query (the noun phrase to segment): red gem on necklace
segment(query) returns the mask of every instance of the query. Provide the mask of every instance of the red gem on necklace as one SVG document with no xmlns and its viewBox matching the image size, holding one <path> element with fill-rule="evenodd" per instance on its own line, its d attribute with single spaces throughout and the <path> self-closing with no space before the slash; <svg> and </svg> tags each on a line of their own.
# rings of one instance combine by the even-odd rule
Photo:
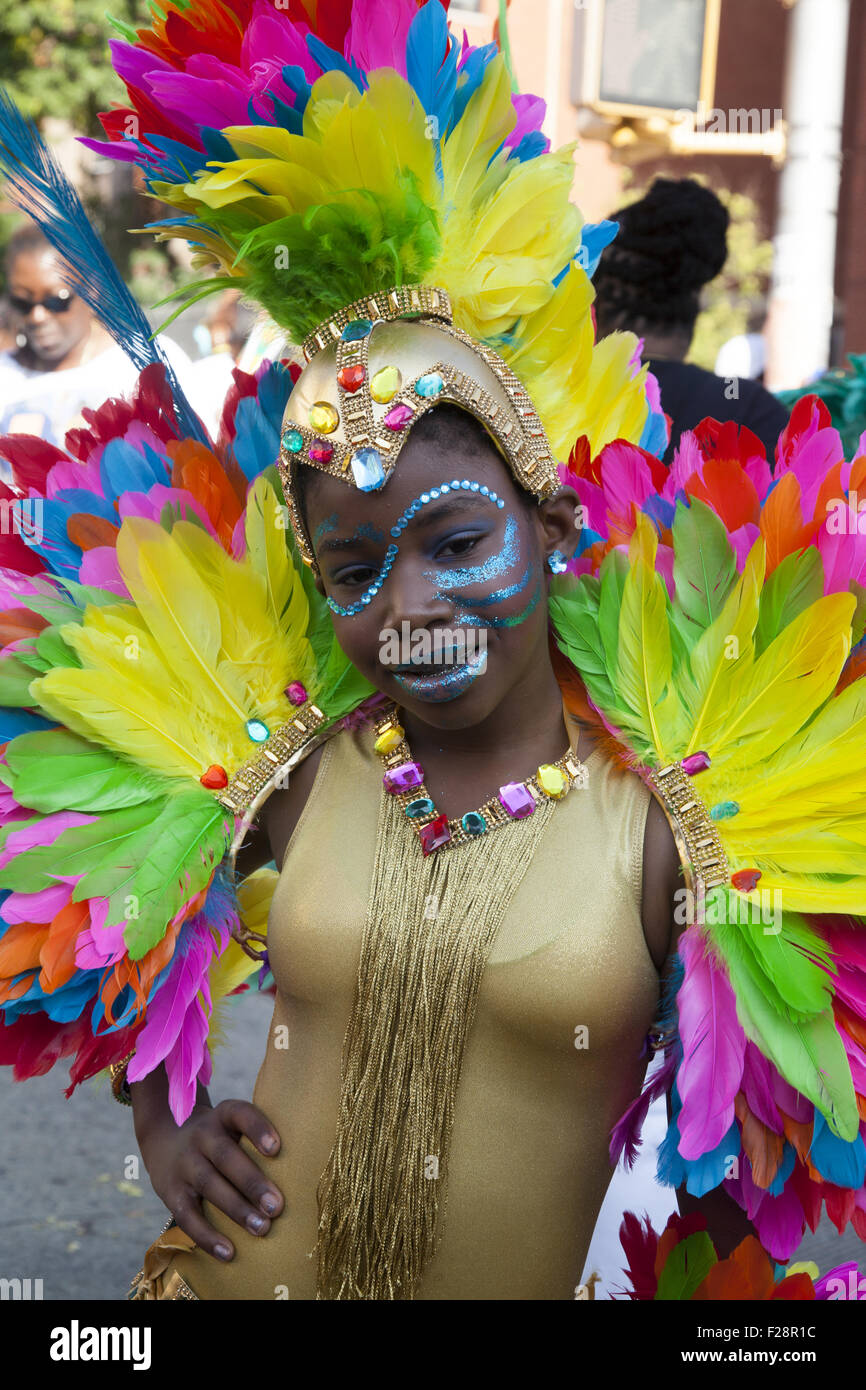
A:
<svg viewBox="0 0 866 1390">
<path fill-rule="evenodd" d="M 422 849 L 425 856 L 449 842 L 452 838 L 447 816 L 442 813 L 426 825 L 419 828 L 419 837 Z"/>
</svg>

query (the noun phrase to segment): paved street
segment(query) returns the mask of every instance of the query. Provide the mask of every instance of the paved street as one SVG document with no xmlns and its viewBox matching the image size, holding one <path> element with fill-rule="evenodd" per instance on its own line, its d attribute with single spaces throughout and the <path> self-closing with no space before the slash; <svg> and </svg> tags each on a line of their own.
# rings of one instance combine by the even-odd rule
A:
<svg viewBox="0 0 866 1390">
<path fill-rule="evenodd" d="M 0 1068 L 0 1277 L 42 1279 L 44 1299 L 122 1299 L 146 1249 L 164 1225 L 167 1213 L 152 1191 L 137 1154 L 130 1110 L 114 1103 L 107 1085 L 91 1082 L 78 1089 L 69 1102 L 62 1096 L 67 1077 L 59 1065 L 49 1075 L 17 1085 L 8 1068 Z M 272 1005 L 272 998 L 252 990 L 232 1001 L 227 1045 L 217 1053 L 211 1097 L 250 1096 L 264 1049 Z M 822 1272 L 845 1259 L 858 1259 L 866 1269 L 866 1250 L 850 1232 L 841 1238 L 826 1220 L 814 1236 L 808 1236 L 796 1258 L 816 1260 Z"/>
</svg>

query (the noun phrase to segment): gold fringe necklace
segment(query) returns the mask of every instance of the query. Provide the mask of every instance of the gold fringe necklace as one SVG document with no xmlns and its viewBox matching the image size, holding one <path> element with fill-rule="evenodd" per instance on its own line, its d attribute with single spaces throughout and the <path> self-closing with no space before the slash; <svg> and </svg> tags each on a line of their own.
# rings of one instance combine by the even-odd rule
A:
<svg viewBox="0 0 866 1390">
<path fill-rule="evenodd" d="M 376 855 L 353 1008 L 343 1047 L 341 1098 L 336 1140 L 318 1189 L 317 1298 L 331 1300 L 410 1300 L 441 1235 L 455 1099 L 467 1036 L 472 1025 L 482 973 L 505 912 L 532 859 L 556 801 L 542 797 L 524 823 L 501 824 L 495 834 L 466 839 L 459 847 L 422 856 L 400 800 L 383 791 L 379 810 Z"/>
</svg>

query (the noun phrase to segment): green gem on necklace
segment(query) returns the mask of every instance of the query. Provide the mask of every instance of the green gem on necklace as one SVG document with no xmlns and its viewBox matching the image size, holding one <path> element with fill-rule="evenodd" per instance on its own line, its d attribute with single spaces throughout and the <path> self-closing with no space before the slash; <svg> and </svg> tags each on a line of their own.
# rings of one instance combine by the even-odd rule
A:
<svg viewBox="0 0 866 1390">
<path fill-rule="evenodd" d="M 412 819 L 420 818 L 433 813 L 435 808 L 432 800 L 428 797 L 418 797 L 409 802 L 405 808 L 405 814 Z"/>
<path fill-rule="evenodd" d="M 270 730 L 264 722 L 258 719 L 250 719 L 245 723 L 246 732 L 251 740 L 258 743 L 262 743 L 268 740 L 270 736 Z"/>
<path fill-rule="evenodd" d="M 484 833 L 487 828 L 487 823 L 485 818 L 480 812 L 468 812 L 461 818 L 461 826 L 466 834 L 472 836 L 478 836 Z"/>
</svg>

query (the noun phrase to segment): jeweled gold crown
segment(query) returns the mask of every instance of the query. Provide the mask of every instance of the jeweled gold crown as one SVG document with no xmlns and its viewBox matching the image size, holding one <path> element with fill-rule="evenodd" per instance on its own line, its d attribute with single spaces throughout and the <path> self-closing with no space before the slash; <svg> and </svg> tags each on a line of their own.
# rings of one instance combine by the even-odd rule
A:
<svg viewBox="0 0 866 1390">
<path fill-rule="evenodd" d="M 285 414 L 278 467 L 298 546 L 303 559 L 315 568 L 313 548 L 294 499 L 295 468 L 300 464 L 311 465 L 365 492 L 383 488 L 417 419 L 437 404 L 450 401 L 466 410 L 484 425 L 521 487 L 543 500 L 560 487 L 556 464 L 538 414 L 519 378 L 494 351 L 453 326 L 448 293 L 435 287 L 408 285 L 353 302 L 320 325 L 303 343 L 307 364 L 292 392 Z"/>
</svg>

